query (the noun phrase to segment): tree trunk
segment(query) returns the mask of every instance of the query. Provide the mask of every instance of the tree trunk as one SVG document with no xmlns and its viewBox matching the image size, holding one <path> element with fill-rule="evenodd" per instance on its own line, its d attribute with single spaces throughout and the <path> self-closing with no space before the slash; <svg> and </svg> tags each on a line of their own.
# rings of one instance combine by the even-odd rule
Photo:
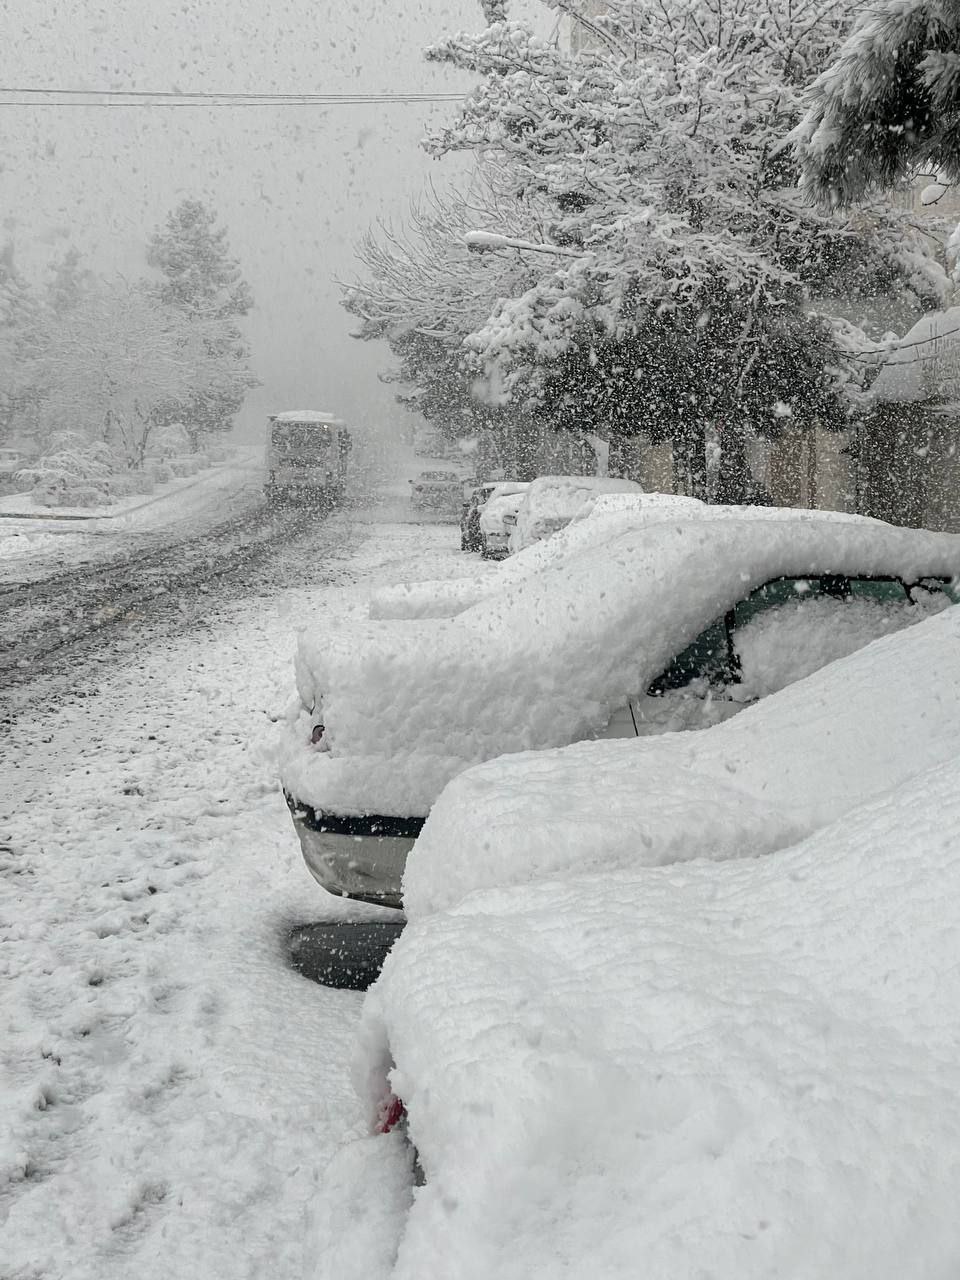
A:
<svg viewBox="0 0 960 1280">
<path fill-rule="evenodd" d="M 719 475 L 715 499 L 718 504 L 741 504 L 749 501 L 751 485 L 751 472 L 747 452 L 747 434 L 741 422 L 730 419 L 723 423 L 719 428 L 720 458 Z"/>
<path fill-rule="evenodd" d="M 673 456 L 674 492 L 706 500 L 707 484 L 705 428 L 702 420 L 684 424 L 672 440 Z"/>
</svg>

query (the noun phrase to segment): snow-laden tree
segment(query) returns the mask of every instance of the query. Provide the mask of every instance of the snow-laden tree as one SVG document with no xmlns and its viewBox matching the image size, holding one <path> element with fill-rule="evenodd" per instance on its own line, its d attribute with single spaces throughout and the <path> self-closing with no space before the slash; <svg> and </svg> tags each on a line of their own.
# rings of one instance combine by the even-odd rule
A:
<svg viewBox="0 0 960 1280">
<path fill-rule="evenodd" d="M 206 433 L 227 431 L 249 388 L 256 383 L 250 372 L 248 347 L 236 322 L 250 311 L 254 299 L 237 260 L 230 256 L 226 228 L 216 226 L 216 215 L 200 201 L 187 199 L 171 212 L 162 228 L 150 240 L 147 262 L 163 275 L 157 294 L 162 303 L 175 309 L 192 322 L 219 321 L 221 326 L 207 340 L 213 343 L 208 355 L 221 358 L 221 369 L 216 391 L 197 392 L 182 412 L 194 440 Z"/>
<path fill-rule="evenodd" d="M 835 417 L 827 366 L 840 357 L 829 347 L 830 329 L 804 315 L 809 299 L 823 293 L 877 293 L 893 285 L 918 300 L 939 298 L 947 286 L 942 272 L 906 215 L 880 205 L 853 218 L 810 206 L 798 189 L 796 162 L 784 138 L 800 117 L 802 85 L 824 66 L 840 35 L 837 0 L 618 0 L 607 0 L 604 13 L 591 19 L 591 46 L 572 53 L 538 38 L 519 22 L 496 22 L 476 36 L 459 35 L 427 52 L 429 57 L 483 77 L 455 123 L 431 140 L 433 155 L 464 149 L 495 158 L 510 182 L 502 197 L 536 200 L 550 209 L 538 252 L 523 255 L 534 283 L 505 295 L 466 341 L 475 367 L 510 392 L 535 401 L 573 352 L 595 361 L 598 337 L 624 348 L 615 358 L 643 392 L 690 383 L 693 400 L 665 418 L 668 435 L 702 457 L 705 428 L 712 424 L 723 442 L 722 496 L 735 499 L 747 489 L 746 444 L 751 430 L 776 434 L 787 420 L 798 426 Z M 548 0 L 550 6 L 576 18 L 581 7 L 565 0 Z M 479 222 L 476 229 L 500 234 L 501 226 Z"/>
<path fill-rule="evenodd" d="M 809 110 L 794 135 L 804 174 L 804 184 L 819 201 L 828 204 L 850 203 L 872 189 L 889 187 L 919 171 L 939 171 L 950 182 L 960 181 L 960 4 L 955 0 L 877 0 L 859 10 L 857 21 L 831 64 L 817 77 L 809 91 Z"/>
<path fill-rule="evenodd" d="M 27 433 L 33 429 L 36 407 L 41 388 L 42 318 L 41 304 L 15 264 L 13 244 L 7 243 L 0 251 L 0 441 L 16 431 Z"/>
<path fill-rule="evenodd" d="M 406 387 L 397 399 L 420 414 L 450 439 L 487 431 L 496 434 L 495 451 L 501 455 L 524 453 L 524 442 L 511 437 L 529 435 L 529 423 L 515 405 L 508 412 L 488 384 L 478 386 L 477 370 L 469 368 L 464 360 L 464 340 L 484 322 L 500 299 L 531 286 L 538 277 L 526 253 L 478 254 L 468 247 L 466 236 L 479 218 L 492 220 L 521 243 L 544 237 L 546 208 L 537 198 L 522 200 L 499 193 L 502 177 L 494 166 L 481 166 L 468 191 L 437 194 L 411 207 L 405 230 L 383 225 L 365 235 L 356 249 L 366 274 L 344 289 L 344 307 L 360 321 L 356 336 L 364 340 L 386 339 L 399 365 L 392 379 Z"/>
<path fill-rule="evenodd" d="M 161 301 L 148 287 L 112 279 L 88 288 L 76 304 L 59 315 L 51 314 L 46 328 L 43 359 L 45 393 L 40 408 L 41 429 L 49 436 L 64 430 L 78 431 L 91 440 L 111 445 L 124 466 L 141 466 L 152 430 L 198 398 L 215 398 L 232 390 L 238 375 L 225 360 L 222 351 L 229 322 L 213 316 L 187 319 L 181 310 Z"/>
</svg>

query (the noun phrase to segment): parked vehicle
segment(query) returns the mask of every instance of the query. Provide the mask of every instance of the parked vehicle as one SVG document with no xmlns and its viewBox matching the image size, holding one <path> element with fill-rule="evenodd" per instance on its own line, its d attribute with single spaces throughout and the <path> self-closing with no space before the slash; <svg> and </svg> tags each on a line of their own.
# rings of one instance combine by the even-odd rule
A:
<svg viewBox="0 0 960 1280">
<path fill-rule="evenodd" d="M 908 626 L 952 602 L 950 580 L 960 572 L 960 538 L 823 512 L 704 508 L 704 514 L 628 530 L 486 597 L 452 618 L 425 620 L 411 626 L 365 623 L 361 632 L 307 630 L 300 637 L 297 670 L 303 711 L 290 729 L 281 773 L 306 863 L 318 881 L 334 893 L 399 906 L 404 860 L 445 783 L 471 765 L 511 752 L 562 746 L 582 739 L 644 735 L 711 725 L 889 632 Z"/>
<path fill-rule="evenodd" d="M 479 514 L 481 554 L 484 559 L 501 559 L 509 555 L 509 539 L 511 531 L 515 527 L 517 513 L 525 498 L 525 487 L 511 492 L 494 494 L 483 507 Z"/>
<path fill-rule="evenodd" d="M 307 410 L 271 414 L 267 447 L 267 470 L 266 495 L 269 501 L 333 505 L 342 501 L 345 489 L 348 461 L 352 445 L 350 434 L 341 420 L 326 412 Z"/>
<path fill-rule="evenodd" d="M 924 680 L 915 700 L 904 673 L 922 670 L 932 647 L 911 643 L 943 622 L 940 617 L 835 664 L 850 672 L 880 648 L 893 659 L 848 710 L 841 680 L 806 710 L 806 755 L 783 749 L 776 734 L 760 733 L 753 762 L 772 750 L 791 802 L 791 775 L 819 752 L 828 757 L 816 774 L 838 818 L 797 843 L 789 837 L 776 853 L 717 863 L 718 836 L 727 855 L 732 807 L 718 813 L 703 779 L 686 804 L 651 787 L 626 820 L 608 807 L 644 779 L 641 759 L 603 796 L 608 812 L 586 802 L 594 775 L 585 758 L 609 743 L 577 748 L 579 792 L 557 789 L 537 850 L 566 834 L 579 859 L 567 873 L 550 867 L 528 884 L 472 891 L 451 910 L 414 910 L 363 1010 L 354 1071 L 372 1131 L 385 1132 L 404 1120 L 427 1179 L 404 1216 L 404 1274 L 455 1274 L 466 1255 L 483 1258 L 482 1274 L 539 1277 L 708 1276 L 768 1280 L 774 1275 L 893 1278 L 950 1274 L 956 1246 L 954 1206 L 960 1193 L 956 1110 L 960 976 L 960 775 L 957 665 L 949 666 L 960 632 L 940 644 L 939 686 Z M 595 853 L 619 822 L 626 859 L 612 874 Z M 528 829 L 510 826 L 512 866 L 530 869 Z M 545 780 L 544 760 L 519 756 L 517 763 L 536 790 Z M 524 793 L 513 785 L 502 809 L 485 813 L 485 838 Z M 928 764 L 926 716 L 940 735 L 941 764 Z M 873 776 L 870 765 L 885 751 L 897 767 Z M 804 717 L 806 699 L 796 696 L 790 709 Z M 697 738 L 722 737 L 738 720 Z M 906 741 L 897 743 L 899 715 L 905 716 Z M 858 1233 L 851 1244 L 850 1217 L 854 1203 Z M 806 1267 L 814 1233 L 817 1264 Z M 691 855 L 696 861 L 654 869 Z M 751 714 L 759 729 L 766 706 Z M 821 732 L 837 721 L 838 738 Z"/>
<path fill-rule="evenodd" d="M 546 538 L 569 523 L 592 497 L 603 494 L 627 493 L 641 495 L 643 491 L 640 485 L 630 480 L 591 476 L 540 476 L 529 485 L 524 502 L 518 508 L 515 525 L 510 536 L 510 552 L 515 553 L 537 541 Z"/>
<path fill-rule="evenodd" d="M 411 501 L 414 509 L 448 512 L 460 512 L 463 501 L 464 483 L 461 477 L 455 470 L 433 470 L 421 472 L 411 483 Z"/>
<path fill-rule="evenodd" d="M 464 504 L 460 520 L 461 536 L 461 550 L 484 553 L 485 544 L 481 525 L 482 515 L 487 509 L 490 503 L 506 497 L 515 497 L 515 506 L 520 500 L 529 486 L 526 482 L 518 482 L 498 480 L 488 482 L 473 489 Z"/>
</svg>

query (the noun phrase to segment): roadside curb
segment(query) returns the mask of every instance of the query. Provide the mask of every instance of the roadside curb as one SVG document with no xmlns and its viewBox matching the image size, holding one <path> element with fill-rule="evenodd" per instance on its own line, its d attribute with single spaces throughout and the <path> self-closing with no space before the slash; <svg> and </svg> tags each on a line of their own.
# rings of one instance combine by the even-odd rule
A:
<svg viewBox="0 0 960 1280">
<path fill-rule="evenodd" d="M 4 518 L 23 521 L 65 521 L 72 522 L 120 520 L 155 504 L 178 496 L 189 491 L 230 470 L 246 470 L 251 468 L 222 466 L 207 469 L 202 475 L 192 478 L 190 482 L 166 493 L 146 496 L 143 501 L 130 506 L 126 506 L 120 511 L 95 514 L 77 513 L 58 513 L 54 511 L 42 511 L 20 512 L 0 511 L 0 519 Z"/>
</svg>

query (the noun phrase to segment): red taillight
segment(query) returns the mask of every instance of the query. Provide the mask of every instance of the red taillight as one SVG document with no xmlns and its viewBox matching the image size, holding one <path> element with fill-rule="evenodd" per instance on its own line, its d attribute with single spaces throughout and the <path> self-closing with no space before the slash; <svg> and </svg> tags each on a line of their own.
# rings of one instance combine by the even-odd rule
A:
<svg viewBox="0 0 960 1280">
<path fill-rule="evenodd" d="M 392 1131 L 405 1116 L 405 1108 L 403 1102 L 391 1093 L 382 1100 L 378 1108 L 376 1125 L 374 1131 L 378 1134 L 386 1134 Z"/>
</svg>

